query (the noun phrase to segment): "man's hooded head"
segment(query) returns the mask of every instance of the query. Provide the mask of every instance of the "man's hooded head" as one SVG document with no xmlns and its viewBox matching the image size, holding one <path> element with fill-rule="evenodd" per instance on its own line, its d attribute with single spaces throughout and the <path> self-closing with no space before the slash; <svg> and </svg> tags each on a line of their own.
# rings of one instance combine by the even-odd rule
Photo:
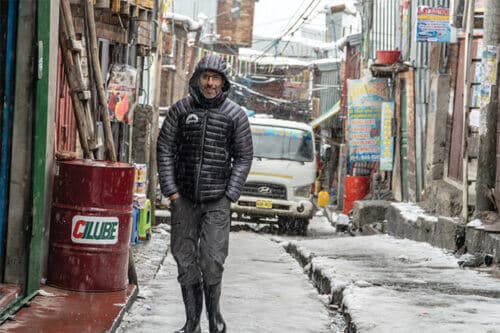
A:
<svg viewBox="0 0 500 333">
<path fill-rule="evenodd" d="M 211 54 L 204 57 L 199 61 L 189 82 L 189 87 L 190 93 L 197 103 L 201 105 L 202 107 L 213 108 L 219 107 L 226 98 L 230 87 L 230 83 L 227 76 L 228 70 L 226 62 L 220 56 Z"/>
</svg>

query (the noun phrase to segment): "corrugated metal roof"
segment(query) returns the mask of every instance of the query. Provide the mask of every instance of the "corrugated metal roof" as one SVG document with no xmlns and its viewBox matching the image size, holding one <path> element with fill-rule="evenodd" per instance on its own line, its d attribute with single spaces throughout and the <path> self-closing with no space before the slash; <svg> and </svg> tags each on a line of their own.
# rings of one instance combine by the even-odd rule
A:
<svg viewBox="0 0 500 333">
<path fill-rule="evenodd" d="M 350 44 L 352 46 L 361 45 L 362 38 L 362 34 L 360 33 L 354 33 L 356 34 L 352 34 L 345 36 L 346 40 L 346 42 Z"/>
<path fill-rule="evenodd" d="M 370 49 L 370 58 L 375 58 L 376 52 L 378 50 L 395 50 L 398 46 L 396 40 L 398 26 L 397 22 L 399 13 L 399 0 L 378 0 L 372 2 L 372 26 L 369 33 Z"/>
<path fill-rule="evenodd" d="M 310 62 L 314 67 L 316 69 L 320 71 L 329 71 L 338 70 L 340 65 L 340 59 L 334 58 L 324 58 L 326 59 L 321 59 L 312 61 Z"/>
</svg>

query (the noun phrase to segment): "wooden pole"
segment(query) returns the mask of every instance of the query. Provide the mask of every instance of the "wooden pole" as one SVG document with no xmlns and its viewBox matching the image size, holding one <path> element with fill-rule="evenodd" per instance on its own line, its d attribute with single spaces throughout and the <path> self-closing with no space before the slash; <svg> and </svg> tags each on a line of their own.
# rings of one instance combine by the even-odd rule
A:
<svg viewBox="0 0 500 333">
<path fill-rule="evenodd" d="M 488 80 L 483 80 L 482 83 L 484 91 L 489 91 L 490 95 L 489 101 L 480 107 L 480 116 L 478 158 L 478 163 L 476 177 L 476 212 L 485 211 L 491 211 L 495 210 L 495 205 L 498 211 L 500 207 L 498 203 L 500 199 L 500 174 L 497 174 L 497 168 L 500 164 L 500 155 L 497 149 L 497 136 L 499 133 L 498 122 L 500 65 L 499 67 L 500 51 L 500 0 L 485 0 L 484 19 L 484 34 L 483 45 L 486 47 L 496 46 L 496 69 L 494 75 L 494 81 Z M 494 198 L 492 198 L 491 190 L 494 188 Z"/>
<path fill-rule="evenodd" d="M 77 73 L 76 78 L 80 87 L 83 88 L 86 86 L 83 80 L 83 76 L 81 66 L 80 46 L 77 42 L 76 37 L 70 5 L 68 0 L 61 0 L 61 5 L 62 17 L 65 24 L 65 36 L 66 40 L 64 40 L 65 45 L 72 51 L 74 56 L 75 56 L 75 60 L 73 64 Z"/>
<path fill-rule="evenodd" d="M 462 158 L 462 180 L 463 184 L 462 199 L 462 217 L 465 223 L 468 221 L 468 198 L 469 200 L 468 188 L 469 184 L 468 179 L 468 146 L 469 110 L 471 99 L 470 87 L 471 85 L 471 71 L 472 57 L 471 55 L 473 34 L 474 16 L 474 8 L 475 0 L 468 0 L 467 5 L 467 13 L 465 45 L 464 78 L 463 89 L 464 93 L 463 104 L 463 115 Z"/>
<path fill-rule="evenodd" d="M 64 29 L 63 39 L 61 43 L 62 48 L 69 51 L 64 54 L 71 72 L 74 72 L 73 78 L 72 93 L 75 93 L 81 102 L 76 104 L 80 104 L 83 111 L 83 120 L 88 134 L 87 138 L 89 149 L 95 152 L 96 144 L 94 133 L 93 121 L 90 109 L 89 100 L 91 95 L 84 81 L 81 65 L 81 48 L 76 38 L 70 4 L 68 0 L 61 0 L 61 21 L 64 23 L 60 26 Z"/>
<path fill-rule="evenodd" d="M 154 89 L 152 99 L 152 111 L 153 111 L 151 124 L 150 139 L 151 144 L 150 147 L 148 174 L 148 191 L 147 196 L 152 203 L 151 216 L 155 217 L 155 211 L 156 191 L 158 182 L 157 167 L 157 157 L 156 144 L 159 132 L 159 126 L 158 122 L 159 118 L 159 111 L 161 92 L 161 80 L 163 48 L 162 46 L 163 42 L 163 31 L 158 27 L 156 31 L 157 35 L 157 40 L 156 57 L 154 65 Z M 157 20 L 161 15 L 161 11 L 157 11 Z M 155 223 L 154 217 L 152 222 Z"/>
<path fill-rule="evenodd" d="M 189 72 L 187 76 L 188 81 L 190 79 L 194 72 L 195 61 L 197 57 L 197 49 L 202 30 L 201 25 L 196 32 L 195 36 L 195 40 L 193 45 L 193 49 L 191 53 L 191 56 L 189 60 Z M 186 85 L 185 94 L 188 94 L 189 90 L 189 85 Z"/>
<path fill-rule="evenodd" d="M 89 35 L 87 41 L 90 45 L 90 51 L 91 62 L 97 89 L 101 113 L 104 129 L 104 134 L 106 153 L 107 156 L 112 162 L 117 160 L 109 118 L 107 112 L 107 105 L 106 94 L 105 94 L 101 68 L 99 63 L 97 42 L 95 25 L 94 10 L 92 0 L 83 0 L 86 12 L 86 22 L 88 26 Z"/>
<path fill-rule="evenodd" d="M 67 37 L 67 27 L 65 21 L 61 20 L 59 37 L 60 35 L 60 44 L 62 51 L 62 56 L 65 72 L 70 90 L 70 94 L 72 99 L 74 113 L 81 145 L 83 152 L 84 158 L 90 158 L 90 151 L 88 143 L 89 135 L 85 123 L 85 116 L 83 106 L 81 100 L 77 97 L 78 92 L 77 89 L 78 81 L 76 73 L 74 71 L 73 61 L 71 51 L 67 47 L 66 43 Z M 61 19 L 63 15 L 61 11 Z"/>
</svg>

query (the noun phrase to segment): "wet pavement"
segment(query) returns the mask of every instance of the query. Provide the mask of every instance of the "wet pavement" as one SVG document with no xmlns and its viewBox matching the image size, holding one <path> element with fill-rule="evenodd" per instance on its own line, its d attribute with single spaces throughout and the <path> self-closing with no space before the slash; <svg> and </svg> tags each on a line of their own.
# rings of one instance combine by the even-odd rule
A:
<svg viewBox="0 0 500 333">
<path fill-rule="evenodd" d="M 128 289 L 122 291 L 93 293 L 68 291 L 47 286 L 43 286 L 39 295 L 34 298 L 27 307 L 21 309 L 8 321 L 0 326 L 0 332 L 33 333 L 57 333 L 80 332 L 84 333 L 107 332 L 119 321 L 120 316 L 136 290 L 135 286 L 129 285 Z"/>
</svg>

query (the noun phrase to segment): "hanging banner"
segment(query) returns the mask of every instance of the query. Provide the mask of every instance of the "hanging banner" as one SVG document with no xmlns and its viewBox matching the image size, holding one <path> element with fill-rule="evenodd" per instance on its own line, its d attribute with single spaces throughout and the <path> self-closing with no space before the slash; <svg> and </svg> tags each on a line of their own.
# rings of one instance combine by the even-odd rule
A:
<svg viewBox="0 0 500 333">
<path fill-rule="evenodd" d="M 485 0 L 475 0 L 474 7 L 474 12 L 477 13 L 484 13 L 485 9 Z"/>
<path fill-rule="evenodd" d="M 450 42 L 451 34 L 451 30 L 449 20 L 449 8 L 436 7 L 436 8 L 425 6 L 418 6 L 417 25 L 417 42 Z"/>
<path fill-rule="evenodd" d="M 380 162 L 379 169 L 382 171 L 392 171 L 393 167 L 393 156 L 394 146 L 392 134 L 392 121 L 394 114 L 394 102 L 383 102 L 381 106 L 381 130 L 380 151 Z"/>
<path fill-rule="evenodd" d="M 380 135 L 381 107 L 382 103 L 388 100 L 388 83 L 387 79 L 372 79 L 367 81 L 363 80 L 348 80 L 348 126 L 349 148 L 349 155 L 350 161 L 378 162 L 380 158 Z"/>
<path fill-rule="evenodd" d="M 485 45 L 482 50 L 481 63 L 479 82 L 481 82 L 479 97 L 480 101 L 478 106 L 481 107 L 488 105 L 490 103 L 491 89 L 492 86 L 495 85 L 497 76 L 497 47 L 493 45 Z M 477 127 L 479 127 L 479 123 L 477 123 Z"/>
<path fill-rule="evenodd" d="M 111 68 L 107 87 L 108 99 L 108 113 L 110 121 L 115 121 L 129 123 L 129 111 L 135 101 L 136 79 L 136 70 L 134 67 L 124 64 L 114 64 Z"/>
<path fill-rule="evenodd" d="M 161 10 L 162 17 L 166 17 L 167 14 L 170 10 L 171 12 L 171 1 L 169 0 L 161 0 L 160 5 L 160 12 Z"/>
</svg>

